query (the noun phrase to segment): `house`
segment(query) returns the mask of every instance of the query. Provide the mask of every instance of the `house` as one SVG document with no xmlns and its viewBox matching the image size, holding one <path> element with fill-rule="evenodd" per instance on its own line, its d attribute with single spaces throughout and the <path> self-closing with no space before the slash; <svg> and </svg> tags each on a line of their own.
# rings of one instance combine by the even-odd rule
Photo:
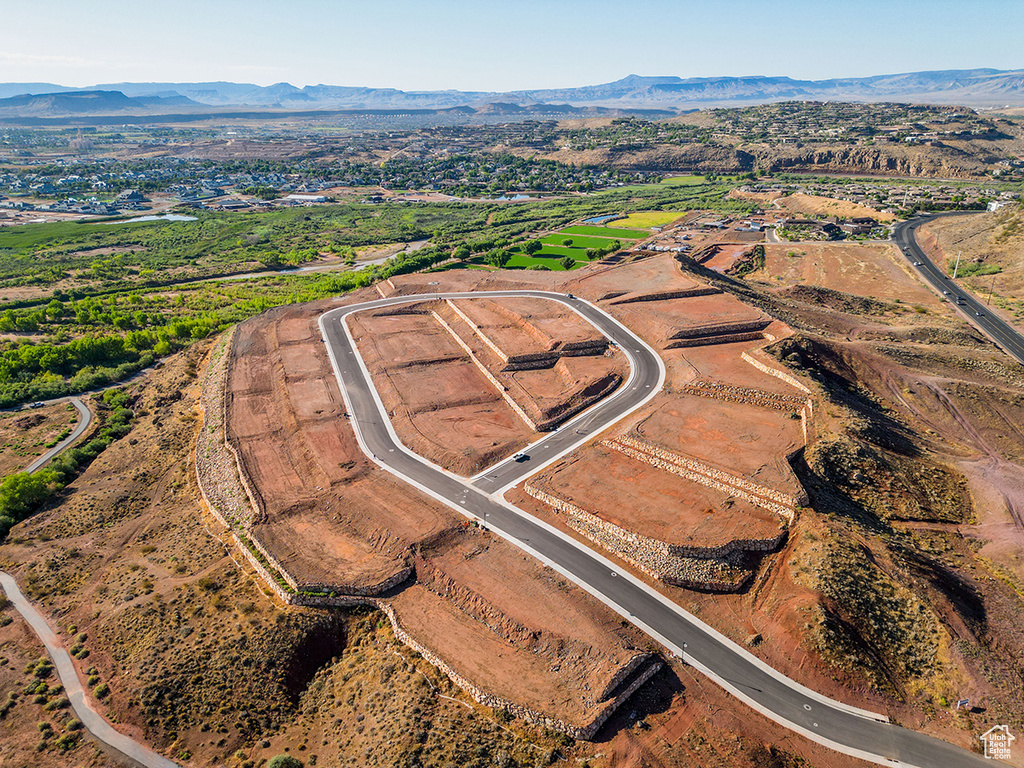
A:
<svg viewBox="0 0 1024 768">
<path fill-rule="evenodd" d="M 127 203 L 143 203 L 149 200 L 135 189 L 125 189 L 116 196 L 115 201 L 116 204 Z"/>
</svg>

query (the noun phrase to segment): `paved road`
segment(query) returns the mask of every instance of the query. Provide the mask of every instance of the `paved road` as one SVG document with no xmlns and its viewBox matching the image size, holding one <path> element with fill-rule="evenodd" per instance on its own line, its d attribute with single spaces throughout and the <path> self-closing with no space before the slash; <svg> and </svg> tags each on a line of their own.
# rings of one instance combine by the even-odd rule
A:
<svg viewBox="0 0 1024 768">
<path fill-rule="evenodd" d="M 136 764 L 150 768 L 179 768 L 177 764 L 115 730 L 105 718 L 93 709 L 85 697 L 83 686 L 72 659 L 46 621 L 21 592 L 12 576 L 0 570 L 0 584 L 15 607 L 41 639 L 55 666 L 56 671 L 70 701 L 73 711 L 89 733 L 106 748 L 118 753 Z"/>
<path fill-rule="evenodd" d="M 67 399 L 75 408 L 78 412 L 79 418 L 75 428 L 69 436 L 31 463 L 24 471 L 30 473 L 36 472 L 43 467 L 80 437 L 88 428 L 92 421 L 92 414 L 88 407 L 77 397 L 72 397 Z"/>
<path fill-rule="evenodd" d="M 953 281 L 940 266 L 936 265 L 916 242 L 916 230 L 925 223 L 935 219 L 938 215 L 920 215 L 900 224 L 895 228 L 893 239 L 905 257 L 924 280 L 954 305 L 973 324 L 1008 354 L 1024 365 L 1024 336 L 992 312 L 989 307 L 958 283 Z M 942 216 L 965 215 L 965 213 L 947 213 Z"/>
<path fill-rule="evenodd" d="M 569 578 L 751 707 L 780 724 L 832 749 L 882 765 L 933 768 L 992 766 L 983 757 L 940 740 L 893 725 L 884 717 L 826 698 L 790 680 L 595 551 L 503 500 L 503 491 L 641 405 L 658 391 L 665 377 L 661 358 L 626 328 L 585 301 L 540 291 L 472 293 L 474 297 L 512 295 L 548 298 L 560 301 L 593 321 L 628 355 L 634 374 L 614 397 L 529 448 L 530 462 L 506 462 L 471 480 L 462 479 L 411 453 L 398 440 L 344 321 L 350 313 L 428 298 L 432 295 L 379 300 L 329 311 L 319 321 L 361 448 L 379 465 L 443 503 L 471 517 Z M 442 298 L 465 298 L 468 294 L 438 294 Z"/>
</svg>

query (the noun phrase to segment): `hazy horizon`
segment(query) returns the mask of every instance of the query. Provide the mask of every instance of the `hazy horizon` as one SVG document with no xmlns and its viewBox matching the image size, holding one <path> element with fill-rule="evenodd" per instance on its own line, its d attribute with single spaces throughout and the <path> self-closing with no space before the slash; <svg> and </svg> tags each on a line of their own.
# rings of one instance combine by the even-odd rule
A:
<svg viewBox="0 0 1024 768">
<path fill-rule="evenodd" d="M 730 0 L 716 4 L 643 0 L 626 8 L 605 0 L 587 3 L 489 0 L 420 4 L 405 0 L 385 0 L 372 4 L 311 0 L 282 14 L 280 4 L 259 0 L 223 0 L 215 4 L 181 0 L 171 8 L 157 8 L 113 0 L 71 6 L 61 0 L 40 0 L 6 9 L 0 37 L 0 82 L 52 83 L 72 87 L 129 82 L 244 82 L 264 86 L 284 82 L 297 86 L 325 84 L 420 90 L 504 91 L 583 86 L 615 81 L 630 73 L 650 76 L 709 77 L 764 76 L 816 80 L 935 70 L 988 68 L 1013 71 L 1022 67 L 1018 32 L 1024 25 L 1024 3 L 989 0 L 969 6 L 947 0 L 907 0 L 899 4 L 877 0 L 831 6 L 796 0 L 780 10 L 746 0 Z M 61 24 L 39 23 L 56 17 Z"/>
</svg>

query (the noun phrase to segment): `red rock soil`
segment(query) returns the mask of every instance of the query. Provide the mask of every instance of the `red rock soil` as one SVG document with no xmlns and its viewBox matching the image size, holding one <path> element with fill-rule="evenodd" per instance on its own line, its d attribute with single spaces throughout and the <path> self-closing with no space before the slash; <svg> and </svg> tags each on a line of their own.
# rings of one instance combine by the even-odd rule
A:
<svg viewBox="0 0 1024 768">
<path fill-rule="evenodd" d="M 508 395 L 539 425 L 566 412 L 571 405 L 611 385 L 626 371 L 621 354 L 560 358 L 551 367 L 511 372 L 489 344 L 503 350 L 505 356 L 559 353 L 563 346 L 603 339 L 596 330 L 577 315 L 551 300 L 458 300 L 453 307 L 439 301 L 371 313 L 359 313 L 350 321 L 354 336 L 400 439 L 415 452 L 456 473 L 470 476 L 538 438 L 535 432 L 510 406 L 447 329 L 451 328 L 504 388 Z M 464 312 L 480 326 L 480 334 L 475 332 L 457 312 Z M 443 318 L 446 329 L 433 314 Z"/>
<path fill-rule="evenodd" d="M 470 527 L 455 513 L 367 462 L 358 450 L 316 323 L 318 315 L 332 306 L 330 302 L 272 310 L 241 325 L 236 332 L 228 384 L 229 435 L 239 452 L 246 475 L 258 490 L 262 508 L 261 520 L 250 533 L 301 582 L 367 586 L 407 565 L 416 565 L 417 577 L 393 597 L 401 625 L 464 676 L 497 696 L 576 724 L 585 725 L 610 699 L 603 693 L 613 674 L 638 653 L 640 637 L 601 605 L 510 546 Z"/>
</svg>

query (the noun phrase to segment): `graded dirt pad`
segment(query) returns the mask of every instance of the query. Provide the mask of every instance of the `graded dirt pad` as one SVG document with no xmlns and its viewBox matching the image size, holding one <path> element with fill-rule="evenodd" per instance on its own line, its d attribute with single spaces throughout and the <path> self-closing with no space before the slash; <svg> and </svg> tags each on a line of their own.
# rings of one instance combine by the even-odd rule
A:
<svg viewBox="0 0 1024 768">
<path fill-rule="evenodd" d="M 447 661 L 457 673 L 470 678 L 485 691 L 580 727 L 592 721 L 619 691 L 612 679 L 623 667 L 643 655 L 637 631 L 625 627 L 596 601 L 570 587 L 561 577 L 524 554 L 487 534 L 467 536 L 445 541 L 442 546 L 425 548 L 416 564 L 418 585 L 397 596 L 393 602 L 402 626 Z"/>
<path fill-rule="evenodd" d="M 48 445 L 55 444 L 65 432 L 70 433 L 79 418 L 77 412 L 70 403 L 59 403 L 39 408 L 4 412 L 0 414 L 0 478 L 25 469 L 29 464 L 48 450 Z"/>
<path fill-rule="evenodd" d="M 242 324 L 236 331 L 227 387 L 228 437 L 238 452 L 243 469 L 255 489 L 262 514 L 250 534 L 301 583 L 370 587 L 403 570 L 409 546 L 459 523 L 453 513 L 385 474 L 373 471 L 356 443 L 321 336 L 300 328 L 297 319 L 316 329 L 316 317 L 332 305 L 281 308 Z M 285 341 L 278 336 L 279 320 L 284 322 Z"/>
<path fill-rule="evenodd" d="M 500 393 L 442 325 L 428 311 L 442 305 L 438 302 L 429 302 L 401 311 L 409 314 L 357 313 L 349 322 L 361 354 L 400 438 L 411 450 L 454 472 L 471 475 L 496 460 L 515 451 L 530 441 L 534 433 L 502 398 Z"/>
<path fill-rule="evenodd" d="M 507 385 L 512 396 L 526 405 L 527 411 L 542 421 L 556 418 L 570 406 L 587 396 L 595 396 L 615 383 L 614 377 L 623 378 L 625 365 L 620 355 L 610 356 L 603 355 L 596 357 L 562 357 L 553 367 L 506 372 L 499 377 Z"/>
<path fill-rule="evenodd" d="M 739 259 L 752 248 L 749 244 L 728 244 L 725 243 L 718 245 L 718 251 L 709 259 L 703 263 L 704 266 L 715 271 L 724 273 L 734 266 Z"/>
<path fill-rule="evenodd" d="M 594 444 L 557 463 L 531 480 L 531 484 L 566 500 L 614 525 L 673 546 L 715 548 L 738 540 L 775 538 L 785 527 L 779 516 L 755 506 L 726 492 L 706 486 L 632 458 L 601 444 Z"/>
<path fill-rule="evenodd" d="M 912 274 L 904 258 L 895 246 L 887 243 L 795 243 L 791 244 L 766 244 L 765 268 L 750 276 L 759 280 L 769 280 L 782 286 L 802 284 L 825 287 L 864 297 L 898 300 L 905 304 L 938 307 L 942 305 L 941 299 L 918 278 Z"/>
<path fill-rule="evenodd" d="M 717 325 L 751 322 L 762 320 L 767 326 L 769 318 L 757 309 L 744 304 L 729 294 L 714 294 L 701 296 L 690 296 L 678 298 L 613 305 L 607 309 L 628 327 L 639 333 L 659 347 L 666 348 L 679 333 Z"/>
<path fill-rule="evenodd" d="M 567 285 L 573 292 L 593 301 L 605 300 L 620 297 L 624 298 L 641 296 L 657 292 L 685 290 L 699 287 L 697 282 L 683 275 L 670 256 L 648 258 L 612 266 L 601 264 L 593 265 L 590 270 L 571 273 L 572 279 Z"/>
<path fill-rule="evenodd" d="M 802 489 L 786 457 L 803 445 L 801 422 L 790 417 L 791 412 L 770 409 L 740 402 L 725 402 L 703 397 L 665 397 L 656 398 L 636 425 L 635 432 L 646 441 L 670 451 L 697 459 L 712 466 L 790 495 L 799 495 Z"/>
<path fill-rule="evenodd" d="M 577 314 L 558 302 L 539 299 L 514 297 L 499 299 L 464 299 L 453 302 L 456 309 L 464 314 L 490 342 L 495 345 L 506 359 L 555 351 L 604 341 L 600 332 Z"/>
<path fill-rule="evenodd" d="M 458 300 L 439 305 L 437 312 L 440 319 L 500 385 L 501 391 L 517 405 L 520 418 L 538 431 L 549 429 L 612 392 L 628 374 L 627 363 L 621 352 L 607 346 L 604 337 L 580 318 L 554 302 L 543 302 L 554 305 L 541 319 L 546 320 L 546 330 L 567 329 L 567 338 L 552 337 L 537 331 L 530 335 L 523 330 L 524 321 L 515 320 L 519 327 L 489 325 L 476 327 L 474 318 L 486 317 L 495 322 L 506 315 L 509 310 L 493 311 L 487 306 L 474 306 L 472 316 L 462 308 L 472 300 Z M 515 356 L 507 356 L 500 343 L 515 351 Z M 508 344 L 510 338 L 516 346 Z"/>
<path fill-rule="evenodd" d="M 765 373 L 743 358 L 743 352 L 753 356 L 754 351 L 765 345 L 766 341 L 756 340 L 712 344 L 667 351 L 664 355 L 672 386 L 703 381 L 715 381 L 725 384 L 756 389 L 784 395 L 799 395 L 799 391 L 785 381 Z M 766 328 L 768 332 L 779 330 L 780 335 L 787 333 L 781 323 L 775 323 Z M 679 379 L 672 375 L 672 371 L 678 371 Z M 775 368 L 781 367 L 774 363 Z"/>
</svg>

